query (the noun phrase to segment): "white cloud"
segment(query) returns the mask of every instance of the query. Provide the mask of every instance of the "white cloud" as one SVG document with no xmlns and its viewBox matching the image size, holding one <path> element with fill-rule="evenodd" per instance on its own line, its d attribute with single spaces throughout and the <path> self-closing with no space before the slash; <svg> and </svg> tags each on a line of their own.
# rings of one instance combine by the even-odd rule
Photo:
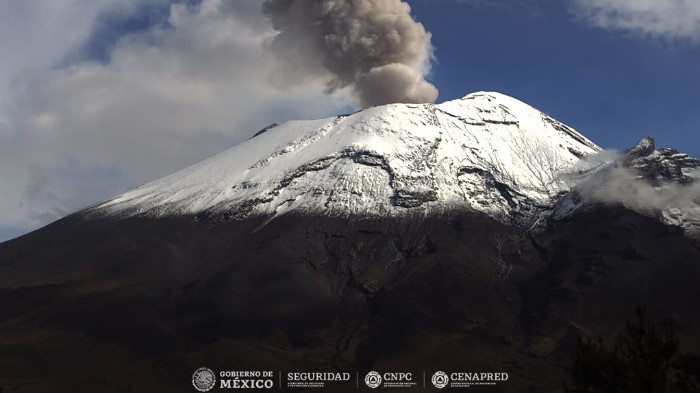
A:
<svg viewBox="0 0 700 393">
<path fill-rule="evenodd" d="M 50 68 L 87 39 L 93 29 L 98 16 L 109 10 L 122 12 L 144 3 L 163 2 L 167 0 L 60 0 L 34 0 L 30 1 L 0 0 L 0 53 L 2 57 L 0 64 L 0 103 L 7 104 L 7 84 L 21 71 L 40 71 Z"/>
<path fill-rule="evenodd" d="M 273 34 L 259 12 L 260 1 L 205 0 L 198 6 L 173 4 L 165 21 L 141 33 L 124 35 L 113 48 L 108 62 L 84 61 L 48 71 L 43 69 L 84 43 L 101 12 L 109 12 L 112 0 L 100 0 L 104 8 L 88 11 L 79 9 L 95 3 L 88 1 L 72 0 L 61 5 L 70 8 L 61 15 L 80 15 L 62 18 L 55 28 L 23 49 L 25 59 L 39 59 L 43 67 L 28 67 L 28 60 L 20 62 L 11 71 L 13 80 L 11 92 L 1 108 L 5 124 L 0 123 L 0 221 L 1 226 L 32 228 L 79 208 L 191 164 L 239 142 L 270 122 L 323 116 L 348 108 L 349 100 L 342 95 L 324 97 L 323 86 L 307 85 L 296 89 L 280 90 L 268 84 L 269 64 L 260 45 Z M 53 34 L 62 45 L 44 54 Z M 44 16 L 33 13 L 32 20 L 39 26 Z M 22 24 L 17 24 L 15 34 L 23 34 Z M 0 12 L 10 6 L 2 2 Z M 0 54 L 5 58 L 5 48 L 0 48 Z"/>
<path fill-rule="evenodd" d="M 652 37 L 674 39 L 685 39 L 693 41 L 700 39 L 700 1 L 696 0 L 574 0 L 574 12 L 587 21 L 601 28 L 630 31 Z"/>
<path fill-rule="evenodd" d="M 687 184 L 682 184 L 668 180 L 662 180 L 657 185 L 640 178 L 638 173 L 629 168 L 613 166 L 609 168 L 596 177 L 592 177 L 579 186 L 579 191 L 584 199 L 594 202 L 599 202 L 609 204 L 619 204 L 643 214 L 654 214 L 659 211 L 670 209 L 680 209 L 690 214 L 695 214 L 696 221 L 700 200 L 700 182 L 695 181 L 700 178 L 700 170 L 690 175 L 694 182 Z"/>
</svg>

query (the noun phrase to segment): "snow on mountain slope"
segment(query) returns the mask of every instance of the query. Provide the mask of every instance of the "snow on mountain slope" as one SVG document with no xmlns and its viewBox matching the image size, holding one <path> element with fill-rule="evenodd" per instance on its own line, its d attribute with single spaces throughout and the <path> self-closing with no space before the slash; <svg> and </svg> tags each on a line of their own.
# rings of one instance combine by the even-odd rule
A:
<svg viewBox="0 0 700 393">
<path fill-rule="evenodd" d="M 291 211 L 308 212 L 332 215 L 399 215 L 409 212 L 424 213 L 459 208 L 481 211 L 505 222 L 519 222 L 531 220 L 543 209 L 551 208 L 557 197 L 568 191 L 568 186 L 557 174 L 570 170 L 582 158 L 598 152 L 599 147 L 572 129 L 516 99 L 496 93 L 481 92 L 437 105 L 395 104 L 371 108 L 351 115 L 312 121 L 293 121 L 265 130 L 249 140 L 203 162 L 119 196 L 89 210 L 94 214 L 123 216 L 196 214 L 200 218 L 214 215 L 229 218 L 243 218 L 252 214 L 275 216 Z"/>
</svg>

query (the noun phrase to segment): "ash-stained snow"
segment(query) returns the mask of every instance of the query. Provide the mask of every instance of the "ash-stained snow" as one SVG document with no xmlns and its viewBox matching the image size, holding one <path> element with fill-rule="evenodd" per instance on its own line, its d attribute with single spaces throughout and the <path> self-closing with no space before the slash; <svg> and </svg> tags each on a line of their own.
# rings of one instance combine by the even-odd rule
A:
<svg viewBox="0 0 700 393">
<path fill-rule="evenodd" d="M 598 153 L 599 147 L 569 127 L 517 100 L 498 93 L 481 92 L 437 105 L 395 104 L 371 108 L 351 115 L 312 121 L 294 121 L 273 127 L 251 139 L 201 163 L 126 193 L 91 209 L 92 214 L 124 216 L 141 215 L 176 215 L 193 214 L 203 217 L 243 218 L 252 214 L 275 216 L 293 211 L 345 216 L 394 216 L 412 212 L 426 213 L 456 209 L 471 209 L 483 212 L 505 222 L 527 223 L 552 206 L 570 188 L 558 175 L 572 169 L 580 159 Z"/>
</svg>

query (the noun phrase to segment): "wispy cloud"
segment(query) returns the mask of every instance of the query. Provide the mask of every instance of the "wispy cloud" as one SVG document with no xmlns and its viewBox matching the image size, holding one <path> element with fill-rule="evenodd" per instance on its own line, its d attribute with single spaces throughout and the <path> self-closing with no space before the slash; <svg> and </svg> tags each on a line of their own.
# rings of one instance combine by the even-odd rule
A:
<svg viewBox="0 0 700 393">
<path fill-rule="evenodd" d="M 677 39 L 696 41 L 700 40 L 700 2 L 696 0 L 574 0 L 573 10 L 575 14 L 587 22 L 601 28 L 626 31 L 637 33 L 654 38 Z"/>
<path fill-rule="evenodd" d="M 700 220 L 700 169 L 683 170 L 683 178 L 672 178 L 661 176 L 650 178 L 644 169 L 640 170 L 634 166 L 630 167 L 624 163 L 630 157 L 613 150 L 605 150 L 580 162 L 575 175 L 571 174 L 565 175 L 564 179 L 570 181 L 577 194 L 586 203 L 599 203 L 609 205 L 621 205 L 642 214 L 660 218 L 664 222 L 672 224 L 690 223 L 689 230 L 698 231 Z M 565 204 L 561 206 L 574 207 Z"/>
<path fill-rule="evenodd" d="M 694 42 L 700 41 L 700 1 L 694 0 L 572 0 L 567 2 L 572 15 L 584 23 L 600 28 L 638 34 L 646 37 L 676 40 L 688 40 Z M 492 8 L 507 12 L 540 17 L 546 15 L 546 11 L 558 2 L 554 0 L 523 0 L 519 1 L 503 0 L 448 0 L 456 3 L 460 3 L 476 7 Z M 421 0 L 425 2 L 432 0 Z"/>
<path fill-rule="evenodd" d="M 611 167 L 600 176 L 592 177 L 581 185 L 579 189 L 581 196 L 590 201 L 611 204 L 621 204 L 628 208 L 644 214 L 654 214 L 667 209 L 678 209 L 692 213 L 700 218 L 698 214 L 700 207 L 700 180 L 700 171 L 696 171 L 691 177 L 696 180 L 687 184 L 682 184 L 668 180 L 662 181 L 658 184 L 653 184 L 640 178 L 636 171 L 623 167 Z"/>
</svg>

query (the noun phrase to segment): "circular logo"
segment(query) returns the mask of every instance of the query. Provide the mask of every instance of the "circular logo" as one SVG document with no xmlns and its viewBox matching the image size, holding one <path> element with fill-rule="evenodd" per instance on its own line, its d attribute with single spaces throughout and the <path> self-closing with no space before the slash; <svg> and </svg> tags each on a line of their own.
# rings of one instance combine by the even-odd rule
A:
<svg viewBox="0 0 700 393">
<path fill-rule="evenodd" d="M 366 385 L 370 388 L 374 389 L 380 386 L 382 382 L 382 378 L 380 374 L 379 373 L 375 371 L 371 371 L 366 375 L 365 380 Z"/>
<path fill-rule="evenodd" d="M 207 392 L 214 388 L 216 381 L 216 377 L 214 373 L 210 368 L 203 367 L 196 370 L 193 375 L 192 379 L 192 383 L 196 390 L 200 392 Z"/>
<path fill-rule="evenodd" d="M 443 389 L 447 386 L 449 382 L 449 378 L 446 373 L 442 372 L 443 371 L 438 371 L 433 374 L 431 381 L 434 386 L 439 389 Z"/>
</svg>

